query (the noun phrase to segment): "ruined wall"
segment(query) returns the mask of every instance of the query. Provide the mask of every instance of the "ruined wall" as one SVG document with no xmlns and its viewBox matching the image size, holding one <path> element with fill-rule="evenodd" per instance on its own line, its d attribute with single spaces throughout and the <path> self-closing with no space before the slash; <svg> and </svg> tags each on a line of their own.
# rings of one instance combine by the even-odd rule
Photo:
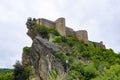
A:
<svg viewBox="0 0 120 80">
<path fill-rule="evenodd" d="M 99 48 L 105 48 L 105 46 L 102 41 L 101 42 L 97 43 L 99 42 L 96 42 L 96 47 Z"/>
<path fill-rule="evenodd" d="M 56 28 L 59 33 L 63 36 L 66 36 L 65 25 L 65 19 L 63 18 L 59 18 L 55 21 L 51 21 L 43 18 L 39 18 L 38 20 L 37 18 L 37 23 L 42 25 L 46 25 L 44 26 L 51 28 Z"/>
<path fill-rule="evenodd" d="M 55 27 L 57 30 L 62 36 L 66 36 L 65 23 L 65 19 L 63 18 L 59 18 L 55 21 L 56 25 Z"/>
<path fill-rule="evenodd" d="M 76 31 L 75 34 L 77 40 L 84 41 L 86 43 L 88 43 L 88 35 L 86 30 L 78 30 L 80 31 Z"/>
<path fill-rule="evenodd" d="M 76 32 L 72 29 L 68 27 L 66 27 L 65 23 L 65 19 L 63 18 L 59 18 L 55 21 L 51 21 L 46 19 L 40 18 L 38 20 L 37 18 L 37 23 L 43 25 L 44 25 L 50 28 L 56 28 L 58 32 L 59 32 L 61 36 L 66 36 L 71 35 L 78 40 L 83 41 L 86 43 L 88 43 L 88 36 L 87 31 L 83 30 L 76 31 Z"/>
<path fill-rule="evenodd" d="M 52 21 L 46 19 L 40 18 L 38 20 L 37 18 L 37 23 L 42 25 L 46 25 L 44 26 L 51 28 L 55 28 L 55 23 Z"/>
<path fill-rule="evenodd" d="M 70 35 L 74 37 L 75 39 L 75 32 L 72 28 L 66 27 L 66 36 L 69 36 Z"/>
</svg>

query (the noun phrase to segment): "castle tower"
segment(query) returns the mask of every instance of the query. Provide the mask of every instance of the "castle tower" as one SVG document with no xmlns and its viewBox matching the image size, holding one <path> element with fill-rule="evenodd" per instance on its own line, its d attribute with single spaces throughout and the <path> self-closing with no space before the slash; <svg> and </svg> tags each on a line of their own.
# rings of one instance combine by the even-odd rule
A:
<svg viewBox="0 0 120 80">
<path fill-rule="evenodd" d="M 63 18 L 58 18 L 55 22 L 56 26 L 55 27 L 60 34 L 62 35 L 60 36 L 66 36 L 66 32 L 65 28 L 66 30 L 65 25 L 65 19 Z"/>
</svg>

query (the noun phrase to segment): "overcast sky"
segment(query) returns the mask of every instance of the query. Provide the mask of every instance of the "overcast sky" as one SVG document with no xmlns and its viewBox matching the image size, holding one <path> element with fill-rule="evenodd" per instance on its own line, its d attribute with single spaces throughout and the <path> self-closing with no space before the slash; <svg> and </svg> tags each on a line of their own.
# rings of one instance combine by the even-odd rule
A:
<svg viewBox="0 0 120 80">
<path fill-rule="evenodd" d="M 109 50 L 109 48 L 111 48 L 116 52 L 120 52 L 120 26 L 120 0 L 0 0 L 0 68 L 6 67 L 7 68 L 12 68 L 15 63 L 16 60 L 21 60 L 22 52 L 22 48 L 25 46 L 31 46 L 31 40 L 26 34 L 27 30 L 25 25 L 27 17 L 40 18 L 45 18 L 53 21 L 60 17 L 62 17 L 66 18 L 66 26 L 68 26 L 76 30 L 84 29 L 88 31 L 89 39 L 89 40 L 97 42 L 103 41 L 103 42 Z"/>
</svg>

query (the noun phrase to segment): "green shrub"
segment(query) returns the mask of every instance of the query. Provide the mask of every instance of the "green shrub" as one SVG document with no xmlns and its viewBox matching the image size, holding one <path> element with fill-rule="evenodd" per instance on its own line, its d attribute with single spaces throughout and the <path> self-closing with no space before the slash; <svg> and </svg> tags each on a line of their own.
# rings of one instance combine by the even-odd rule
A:
<svg viewBox="0 0 120 80">
<path fill-rule="evenodd" d="M 14 71 L 13 72 L 14 76 L 14 80 L 27 80 L 29 77 L 29 73 L 28 72 L 18 60 L 14 66 Z"/>
<path fill-rule="evenodd" d="M 56 36 L 60 36 L 59 32 L 55 29 L 53 28 L 48 28 L 48 32 L 54 34 Z"/>
<path fill-rule="evenodd" d="M 105 67 L 104 72 L 100 73 L 99 76 L 92 80 L 120 80 L 120 65 L 116 64 L 114 65 L 113 65 L 109 68 L 111 69 L 106 69 Z"/>
<path fill-rule="evenodd" d="M 76 40 L 71 36 L 68 36 L 67 39 L 67 43 L 71 48 L 74 44 L 75 45 Z"/>
<path fill-rule="evenodd" d="M 85 75 L 85 80 L 89 80 L 95 77 L 96 77 L 97 73 L 97 71 L 95 67 L 94 68 L 94 64 L 90 64 L 84 67 L 84 72 L 82 73 L 84 77 Z"/>
<path fill-rule="evenodd" d="M 66 60 L 67 60 L 67 57 L 65 53 L 66 52 L 60 51 L 59 51 L 54 54 L 56 58 L 59 58 L 64 65 Z"/>
<path fill-rule="evenodd" d="M 30 53 L 30 47 L 27 46 L 23 48 L 23 51 L 25 55 L 29 55 Z"/>
<path fill-rule="evenodd" d="M 60 36 L 55 36 L 52 41 L 52 42 L 57 43 L 61 43 L 62 41 L 62 37 Z"/>
<path fill-rule="evenodd" d="M 13 73 L 14 72 L 7 72 L 9 73 L 1 74 L 0 75 L 0 80 L 13 80 L 13 76 L 14 78 Z"/>
<path fill-rule="evenodd" d="M 40 34 L 43 38 L 49 38 L 49 34 L 51 33 L 55 35 L 55 36 L 59 36 L 60 35 L 56 29 L 52 28 L 48 28 L 44 25 L 41 25 L 36 23 L 34 26 L 36 28 L 34 28 L 36 32 Z"/>
<path fill-rule="evenodd" d="M 34 27 L 35 27 L 35 31 L 40 34 L 43 38 L 48 38 L 48 32 L 49 34 L 48 29 L 47 27 L 43 25 L 35 24 Z"/>
</svg>

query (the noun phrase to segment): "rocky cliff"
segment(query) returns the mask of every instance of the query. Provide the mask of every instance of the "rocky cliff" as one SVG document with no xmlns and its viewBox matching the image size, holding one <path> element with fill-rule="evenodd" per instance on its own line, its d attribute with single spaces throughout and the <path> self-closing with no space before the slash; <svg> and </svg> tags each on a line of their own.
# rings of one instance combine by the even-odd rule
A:
<svg viewBox="0 0 120 80">
<path fill-rule="evenodd" d="M 55 70 L 56 68 L 58 72 L 58 75 L 60 75 L 64 73 L 64 67 L 60 60 L 54 56 L 54 53 L 60 50 L 60 48 L 56 45 L 50 42 L 49 41 L 48 39 L 40 37 L 42 36 L 38 34 L 34 28 L 34 25 L 31 23 L 28 24 L 30 25 L 27 25 L 28 30 L 27 34 L 32 40 L 32 46 L 30 48 L 29 52 L 27 52 L 23 50 L 22 59 L 22 63 L 25 67 L 28 66 L 32 66 L 33 71 L 32 69 L 33 72 L 34 70 L 35 80 L 47 80 L 47 78 L 51 71 Z M 27 55 L 28 54 L 30 55 Z"/>
<path fill-rule="evenodd" d="M 57 30 L 61 35 L 61 36 L 65 37 L 71 35 L 76 39 L 81 41 L 82 40 L 83 40 L 85 44 L 93 43 L 91 42 L 88 43 L 88 40 L 87 31 L 83 30 L 77 31 L 76 32 L 72 29 L 67 27 L 65 27 L 65 25 L 64 21 L 62 22 L 60 22 L 61 19 L 60 19 L 56 21 L 56 24 L 50 21 L 44 22 L 44 21 L 42 22 L 43 19 L 39 19 L 39 21 L 35 19 L 32 20 L 30 19 L 29 18 L 26 24 L 28 29 L 27 35 L 32 39 L 32 45 L 27 52 L 23 50 L 22 61 L 23 65 L 26 66 L 32 66 L 32 70 L 33 69 L 36 80 L 47 80 L 47 78 L 51 71 L 55 70 L 56 68 L 58 71 L 58 75 L 60 75 L 64 73 L 65 73 L 65 67 L 61 61 L 60 60 L 60 59 L 55 56 L 55 53 L 61 50 L 61 48 L 59 48 L 59 46 L 53 43 L 51 43 L 49 39 L 52 39 L 56 33 L 55 31 L 55 34 L 52 33 L 54 30 L 50 31 L 50 34 L 44 30 L 47 28 L 43 28 L 43 30 L 40 35 L 40 32 L 36 32 L 38 31 L 36 29 L 40 30 L 37 28 L 35 28 L 35 24 L 36 26 L 39 22 L 39 25 L 44 23 L 48 25 L 53 25 L 53 27 L 52 27 L 53 29 L 56 25 L 57 26 Z M 95 46 L 97 46 L 101 47 L 101 45 L 99 43 Z M 68 44 L 72 45 L 71 42 Z M 46 33 L 47 35 L 47 36 L 45 35 Z M 44 35 L 44 37 L 41 36 Z M 29 54 L 29 55 L 26 54 L 30 53 Z M 45 18 L 44 20 L 46 21 Z M 62 17 L 62 21 L 63 19 Z M 64 24 L 62 24 L 63 22 Z M 62 29 L 61 27 L 62 25 Z M 52 38 L 51 36 L 52 34 Z"/>
<path fill-rule="evenodd" d="M 62 64 L 59 59 L 58 59 L 54 56 L 54 52 L 61 50 L 55 45 L 49 42 L 45 39 L 41 38 L 40 36 L 36 36 L 34 40 L 33 41 L 31 48 L 30 55 L 31 59 L 31 63 L 34 69 L 36 77 L 39 79 L 37 80 L 47 80 L 48 74 L 53 70 L 57 68 L 59 72 L 59 75 L 63 73 L 64 72 L 64 68 Z"/>
</svg>

